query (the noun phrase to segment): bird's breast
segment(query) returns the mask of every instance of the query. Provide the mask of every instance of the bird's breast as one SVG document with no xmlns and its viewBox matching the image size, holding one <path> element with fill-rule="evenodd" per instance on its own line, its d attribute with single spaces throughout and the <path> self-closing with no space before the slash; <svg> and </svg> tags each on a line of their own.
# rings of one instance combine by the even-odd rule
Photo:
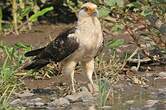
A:
<svg viewBox="0 0 166 110">
<path fill-rule="evenodd" d="M 79 39 L 80 43 L 80 45 L 78 51 L 78 55 L 80 59 L 78 60 L 84 60 L 86 61 L 91 60 L 95 55 L 96 57 L 96 54 L 98 50 L 98 41 L 99 43 L 97 36 L 91 35 L 89 33 L 89 36 L 87 35 Z"/>
<path fill-rule="evenodd" d="M 79 44 L 79 48 L 72 54 L 70 58 L 73 60 L 80 61 L 88 61 L 95 57 L 98 50 L 101 45 L 101 43 L 103 39 L 102 37 L 103 37 L 101 33 L 100 35 L 101 31 L 102 33 L 100 23 L 97 22 L 95 25 L 91 22 L 87 22 L 85 23 L 84 23 L 78 26 L 76 32 L 75 31 L 75 36 L 77 37 Z"/>
</svg>

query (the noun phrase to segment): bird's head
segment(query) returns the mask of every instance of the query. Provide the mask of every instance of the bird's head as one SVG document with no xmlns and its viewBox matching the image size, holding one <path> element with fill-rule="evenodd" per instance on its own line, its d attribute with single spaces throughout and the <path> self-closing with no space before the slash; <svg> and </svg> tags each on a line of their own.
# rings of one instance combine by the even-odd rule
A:
<svg viewBox="0 0 166 110">
<path fill-rule="evenodd" d="M 97 5 L 94 4 L 90 2 L 83 4 L 80 10 L 79 9 L 78 17 L 97 17 L 98 16 Z"/>
</svg>

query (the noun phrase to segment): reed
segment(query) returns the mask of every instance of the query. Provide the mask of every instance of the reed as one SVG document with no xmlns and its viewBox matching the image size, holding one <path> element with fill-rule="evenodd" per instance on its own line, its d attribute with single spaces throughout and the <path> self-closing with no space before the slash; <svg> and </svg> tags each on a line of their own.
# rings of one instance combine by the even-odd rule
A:
<svg viewBox="0 0 166 110">
<path fill-rule="evenodd" d="M 16 0 L 12 0 L 11 5 L 12 3 L 12 10 L 13 22 L 14 30 L 17 35 L 19 34 L 18 30 L 18 26 L 17 22 L 18 24 L 17 17 L 17 4 Z"/>
</svg>

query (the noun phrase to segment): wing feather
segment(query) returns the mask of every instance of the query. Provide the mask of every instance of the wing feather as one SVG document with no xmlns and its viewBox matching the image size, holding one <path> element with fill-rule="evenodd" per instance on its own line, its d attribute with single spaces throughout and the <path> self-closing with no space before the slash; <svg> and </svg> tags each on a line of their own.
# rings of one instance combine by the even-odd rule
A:
<svg viewBox="0 0 166 110">
<path fill-rule="evenodd" d="M 27 52 L 24 54 L 25 57 L 36 56 L 40 54 L 41 52 L 42 51 L 46 48 L 44 47 L 42 48 L 41 48 Z"/>
<path fill-rule="evenodd" d="M 38 49 L 40 50 L 40 53 L 37 54 L 33 60 L 34 61 L 30 64 L 24 67 L 24 69 L 30 70 L 31 69 L 37 69 L 41 68 L 46 65 L 52 61 L 56 62 L 60 62 L 61 61 L 71 54 L 79 47 L 79 43 L 77 42 L 77 38 L 75 37 L 67 37 L 70 35 L 74 33 L 76 29 L 74 28 L 70 28 L 72 29 L 69 29 L 60 34 L 59 35 L 55 40 L 50 43 L 45 47 L 44 46 L 42 50 Z M 35 50 L 31 50 L 34 51 L 35 53 Z M 37 50 L 36 54 L 38 52 Z M 30 53 L 29 51 L 28 53 Z"/>
</svg>

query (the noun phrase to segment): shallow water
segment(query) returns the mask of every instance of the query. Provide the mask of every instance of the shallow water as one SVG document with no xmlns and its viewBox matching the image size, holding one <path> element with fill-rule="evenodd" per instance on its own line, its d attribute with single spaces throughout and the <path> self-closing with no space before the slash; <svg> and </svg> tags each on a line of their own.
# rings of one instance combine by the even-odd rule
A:
<svg viewBox="0 0 166 110">
<path fill-rule="evenodd" d="M 103 109 L 104 110 L 165 110 L 166 104 L 166 78 L 161 78 L 157 77 L 156 79 L 153 75 L 149 77 L 148 87 L 141 87 L 141 86 L 130 83 L 127 81 L 122 81 L 112 86 L 113 89 L 110 91 L 112 91 L 109 97 L 109 99 L 106 105 L 109 106 L 111 106 L 111 108 Z M 50 97 L 59 97 L 57 94 L 58 92 L 55 87 L 60 83 L 63 81 L 65 81 L 63 76 L 57 76 L 59 77 L 54 77 L 48 80 L 35 80 L 33 81 L 29 79 L 27 80 L 26 78 L 25 83 L 25 85 L 32 89 L 33 88 L 43 88 L 51 86 L 50 87 L 49 89 L 51 94 L 47 94 L 49 93 L 47 90 L 46 94 L 40 94 L 36 95 L 36 96 L 41 98 L 46 101 L 50 101 Z M 78 102 L 80 103 L 74 103 L 67 109 L 62 108 L 62 110 L 77 110 L 73 108 L 80 108 L 80 110 L 84 110 L 85 106 L 87 110 L 89 108 L 90 108 L 93 110 L 97 110 L 100 108 L 96 108 L 96 104 L 88 105 Z M 76 77 L 76 79 L 82 80 L 78 82 L 84 82 L 79 74 L 77 74 Z M 41 87 L 40 85 L 41 83 Z"/>
</svg>

